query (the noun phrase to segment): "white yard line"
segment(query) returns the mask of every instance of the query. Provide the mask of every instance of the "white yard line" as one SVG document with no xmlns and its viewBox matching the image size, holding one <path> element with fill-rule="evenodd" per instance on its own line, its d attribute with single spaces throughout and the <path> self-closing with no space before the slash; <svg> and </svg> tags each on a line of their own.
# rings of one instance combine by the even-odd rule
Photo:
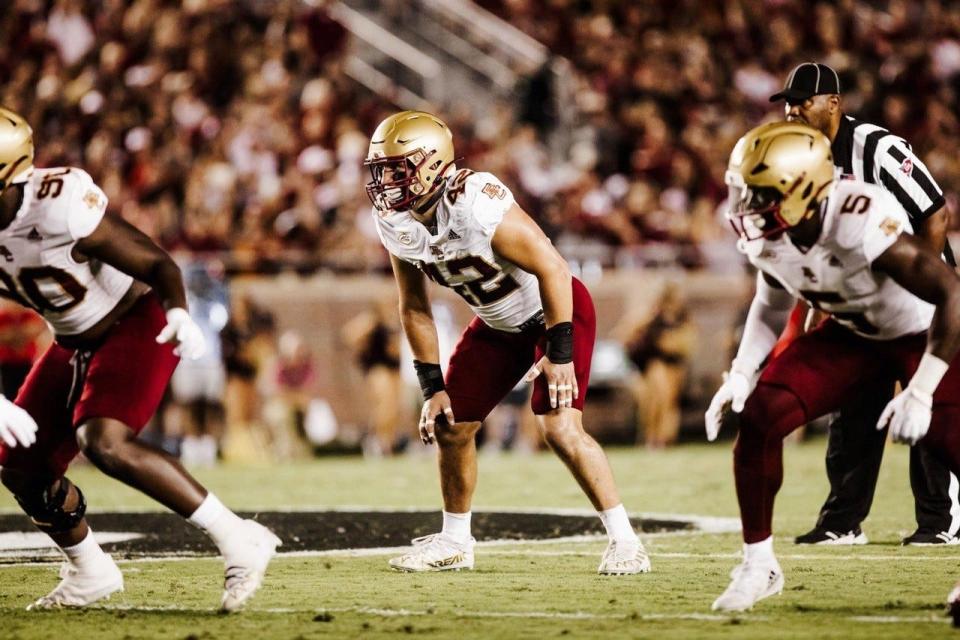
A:
<svg viewBox="0 0 960 640">
<path fill-rule="evenodd" d="M 248 611 L 252 614 L 265 613 L 288 615 L 292 614 L 355 613 L 383 617 L 427 617 L 431 616 L 460 618 L 525 619 L 594 620 L 676 620 L 727 621 L 734 617 L 742 618 L 752 621 L 765 621 L 770 618 L 750 614 L 733 616 L 695 612 L 689 613 L 655 613 L 643 614 L 639 613 L 607 614 L 578 611 L 570 612 L 544 611 L 447 611 L 400 609 L 369 607 L 329 607 L 300 609 L 280 607 L 259 609 L 253 607 Z M 149 612 L 164 612 L 169 611 L 199 613 L 213 612 L 210 608 L 184 607 L 173 605 L 151 606 L 140 606 L 120 604 L 104 604 L 91 606 L 90 609 L 102 609 L 114 611 Z"/>
<path fill-rule="evenodd" d="M 889 624 L 893 623 L 897 624 L 910 623 L 936 623 L 940 624 L 952 622 L 951 618 L 945 616 L 932 614 L 929 616 L 850 616 L 846 619 L 854 622 L 869 623 Z"/>
</svg>

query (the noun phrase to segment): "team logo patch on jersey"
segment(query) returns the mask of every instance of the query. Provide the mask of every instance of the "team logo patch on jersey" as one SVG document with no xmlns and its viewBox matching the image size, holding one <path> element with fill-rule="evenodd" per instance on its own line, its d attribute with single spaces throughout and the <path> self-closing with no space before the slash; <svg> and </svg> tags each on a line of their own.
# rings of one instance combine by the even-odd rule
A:
<svg viewBox="0 0 960 640">
<path fill-rule="evenodd" d="M 880 229 L 888 236 L 897 234 L 900 230 L 901 226 L 901 223 L 893 218 L 887 217 L 880 225 Z"/>
<path fill-rule="evenodd" d="M 911 176 L 913 169 L 913 164 L 911 158 L 905 158 L 901 164 L 899 168 L 901 172 L 902 172 L 907 176 Z"/>
<path fill-rule="evenodd" d="M 492 183 L 486 183 L 481 192 L 492 199 L 504 199 L 505 195 L 505 191 L 502 186 Z"/>
<path fill-rule="evenodd" d="M 403 232 L 398 235 L 398 240 L 401 244 L 406 245 L 411 245 L 413 240 L 410 233 L 406 232 Z"/>
<path fill-rule="evenodd" d="M 443 258 L 444 252 L 442 248 L 432 245 L 430 247 L 431 254 L 435 257 L 439 258 Z"/>
<path fill-rule="evenodd" d="M 83 198 L 83 202 L 90 208 L 95 210 L 101 208 L 101 200 L 99 194 L 92 190 L 88 190 Z"/>
</svg>

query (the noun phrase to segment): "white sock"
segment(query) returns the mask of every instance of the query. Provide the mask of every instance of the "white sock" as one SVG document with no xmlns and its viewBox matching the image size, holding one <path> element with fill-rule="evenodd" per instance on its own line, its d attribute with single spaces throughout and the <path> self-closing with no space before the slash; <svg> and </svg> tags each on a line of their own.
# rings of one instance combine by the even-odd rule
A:
<svg viewBox="0 0 960 640">
<path fill-rule="evenodd" d="M 88 533 L 82 541 L 74 545 L 67 547 L 60 547 L 72 565 L 76 568 L 81 570 L 101 562 L 108 557 L 96 541 L 91 530 L 88 528 Z"/>
<path fill-rule="evenodd" d="M 208 493 L 202 503 L 187 520 L 207 533 L 219 548 L 222 544 L 243 520 L 230 510 L 212 493 Z"/>
<path fill-rule="evenodd" d="M 637 536 L 630 522 L 626 511 L 623 505 L 620 504 L 612 508 L 602 511 L 597 512 L 602 522 L 611 541 L 633 541 L 637 540 Z"/>
<path fill-rule="evenodd" d="M 443 511 L 443 525 L 442 532 L 448 536 L 459 542 L 467 542 L 471 536 L 471 519 L 472 513 L 469 511 L 465 513 L 452 513 Z"/>
<path fill-rule="evenodd" d="M 771 536 L 761 542 L 753 543 L 744 543 L 743 548 L 745 561 L 749 562 L 756 561 L 767 561 L 775 559 L 773 548 L 773 538 Z"/>
</svg>

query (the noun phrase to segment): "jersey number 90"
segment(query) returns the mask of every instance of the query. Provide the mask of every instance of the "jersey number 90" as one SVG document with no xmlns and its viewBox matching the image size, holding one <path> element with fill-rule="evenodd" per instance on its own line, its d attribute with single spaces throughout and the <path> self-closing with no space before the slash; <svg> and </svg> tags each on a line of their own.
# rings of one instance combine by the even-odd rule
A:
<svg viewBox="0 0 960 640">
<path fill-rule="evenodd" d="M 85 296 L 87 289 L 68 272 L 53 266 L 23 267 L 16 278 L 0 268 L 0 297 L 8 298 L 21 305 L 34 310 L 41 314 L 50 313 L 62 313 L 81 303 Z"/>
</svg>

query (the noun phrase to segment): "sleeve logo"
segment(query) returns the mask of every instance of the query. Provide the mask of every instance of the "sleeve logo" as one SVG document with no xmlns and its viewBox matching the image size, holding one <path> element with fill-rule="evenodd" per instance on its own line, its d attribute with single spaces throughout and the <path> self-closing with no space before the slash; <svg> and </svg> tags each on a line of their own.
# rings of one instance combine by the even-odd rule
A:
<svg viewBox="0 0 960 640">
<path fill-rule="evenodd" d="M 911 159 L 908 157 L 904 159 L 899 168 L 901 172 L 908 176 L 912 175 L 913 168 L 913 164 Z"/>
<path fill-rule="evenodd" d="M 897 234 L 900 230 L 901 226 L 901 223 L 893 218 L 888 217 L 880 224 L 880 228 L 885 235 L 889 236 Z"/>
<path fill-rule="evenodd" d="M 492 183 L 486 183 L 481 192 L 492 199 L 498 199 L 503 200 L 505 197 L 505 190 L 502 186 Z"/>
<path fill-rule="evenodd" d="M 83 198 L 83 202 L 91 209 L 97 210 L 101 208 L 101 200 L 99 195 L 93 190 L 88 190 Z"/>
</svg>

